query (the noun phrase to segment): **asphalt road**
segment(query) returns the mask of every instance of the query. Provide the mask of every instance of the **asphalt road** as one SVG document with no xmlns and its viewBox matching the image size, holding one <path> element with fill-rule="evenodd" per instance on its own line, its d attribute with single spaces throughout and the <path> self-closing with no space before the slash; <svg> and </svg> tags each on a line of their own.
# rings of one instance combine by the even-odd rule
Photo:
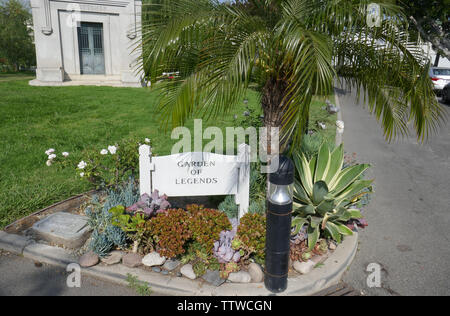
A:
<svg viewBox="0 0 450 316">
<path fill-rule="evenodd" d="M 360 247 L 355 260 L 344 278 L 345 282 L 368 295 L 450 295 L 450 156 L 450 123 L 444 124 L 437 134 L 424 144 L 418 144 L 414 136 L 398 140 L 389 144 L 384 139 L 381 126 L 361 102 L 357 102 L 354 92 L 342 90 L 338 93 L 345 125 L 344 140 L 346 152 L 356 153 L 359 162 L 367 162 L 373 165 L 367 176 L 375 179 L 375 191 L 370 205 L 365 209 L 364 214 L 370 224 L 360 235 Z M 369 275 L 366 270 L 369 263 L 378 263 L 381 268 L 381 288 L 369 288 L 366 281 Z M 450 115 L 450 106 L 443 105 L 446 111 Z"/>
<path fill-rule="evenodd" d="M 69 288 L 66 284 L 66 280 L 70 273 L 61 268 L 50 266 L 45 264 L 37 265 L 32 261 L 25 258 L 0 251 L 0 296 L 129 296 L 136 295 L 135 291 L 127 287 L 81 275 L 81 288 Z"/>
</svg>

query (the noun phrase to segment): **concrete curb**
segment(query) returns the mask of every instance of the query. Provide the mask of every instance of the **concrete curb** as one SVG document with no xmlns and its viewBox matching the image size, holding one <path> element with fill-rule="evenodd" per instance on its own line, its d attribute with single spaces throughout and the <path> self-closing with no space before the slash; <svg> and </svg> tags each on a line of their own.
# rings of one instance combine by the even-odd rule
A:
<svg viewBox="0 0 450 316">
<path fill-rule="evenodd" d="M 132 274 L 140 280 L 148 283 L 154 291 L 160 294 L 179 296 L 264 296 L 273 294 L 266 290 L 263 283 L 238 284 L 232 283 L 226 283 L 218 287 L 213 286 L 198 280 L 193 281 L 182 277 L 171 277 L 137 268 L 129 268 L 121 264 L 109 266 L 102 264 L 89 268 L 82 268 L 82 274 L 120 284 L 127 285 L 127 274 Z M 304 296 L 316 293 L 339 282 L 343 274 L 352 262 L 357 251 L 358 241 L 358 234 L 356 233 L 352 236 L 348 236 L 327 259 L 322 267 L 314 269 L 310 274 L 289 278 L 287 291 L 279 295 L 287 296 L 291 295 Z M 7 247 L 5 250 L 20 254 L 29 259 L 65 268 L 69 263 L 77 263 L 78 259 L 68 250 L 43 244 L 36 243 L 24 245 L 24 237 L 17 239 L 17 235 L 12 236 L 4 232 L 0 232 L 0 248 Z M 10 247 L 7 240 L 17 240 L 17 247 Z"/>
<path fill-rule="evenodd" d="M 21 255 L 23 252 L 26 246 L 28 246 L 33 241 L 28 238 L 23 236 L 13 234 L 9 234 L 3 231 L 0 231 L 0 249 L 2 249 L 8 252 Z"/>
</svg>

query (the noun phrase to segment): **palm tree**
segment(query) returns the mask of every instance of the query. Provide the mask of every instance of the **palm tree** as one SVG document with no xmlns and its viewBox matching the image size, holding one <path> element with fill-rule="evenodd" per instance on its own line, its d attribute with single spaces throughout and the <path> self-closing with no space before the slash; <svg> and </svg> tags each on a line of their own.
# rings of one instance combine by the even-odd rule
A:
<svg viewBox="0 0 450 316">
<path fill-rule="evenodd" d="M 266 127 L 281 127 L 281 143 L 285 148 L 290 142 L 299 143 L 306 127 L 311 102 L 314 95 L 328 95 L 331 91 L 335 80 L 339 79 L 357 88 L 358 96 L 362 93 L 368 102 L 370 110 L 381 123 L 387 140 L 409 133 L 408 123 L 412 122 L 418 139 L 423 142 L 445 117 L 433 93 L 427 70 L 429 66 L 416 42 L 408 36 L 406 20 L 400 7 L 387 3 L 381 5 L 383 21 L 379 28 L 367 24 L 366 10 L 369 0 L 253 0 L 228 2 L 213 0 L 147 0 L 143 9 L 146 22 L 143 26 L 142 65 L 153 84 L 161 93 L 159 107 L 166 122 L 178 126 L 195 113 L 200 113 L 207 117 L 214 117 L 230 111 L 243 99 L 250 84 L 257 84 Z M 176 73 L 170 79 L 162 73 Z"/>
</svg>

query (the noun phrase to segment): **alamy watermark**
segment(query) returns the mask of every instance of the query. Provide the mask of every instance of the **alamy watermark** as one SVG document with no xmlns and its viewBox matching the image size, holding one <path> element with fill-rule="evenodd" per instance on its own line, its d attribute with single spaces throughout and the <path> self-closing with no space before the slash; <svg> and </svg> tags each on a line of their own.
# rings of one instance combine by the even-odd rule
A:
<svg viewBox="0 0 450 316">
<path fill-rule="evenodd" d="M 66 267 L 66 271 L 70 273 L 66 279 L 66 283 L 67 287 L 72 288 L 80 288 L 81 286 L 81 268 L 79 264 L 75 263 L 71 263 Z"/>
<path fill-rule="evenodd" d="M 262 127 L 258 129 L 254 127 L 242 128 L 244 127 L 226 127 L 225 132 L 225 136 L 222 129 L 218 127 L 208 127 L 203 130 L 203 121 L 197 118 L 194 122 L 193 133 L 188 127 L 178 127 L 172 130 L 171 139 L 178 140 L 172 147 L 171 154 L 173 155 L 185 152 L 198 152 L 213 153 L 223 155 L 234 155 L 236 146 L 247 142 L 250 148 L 249 162 L 262 162 L 261 173 L 273 173 L 278 169 L 279 139 L 279 127 L 273 127 L 270 128 Z"/>
<path fill-rule="evenodd" d="M 381 265 L 377 263 L 371 263 L 366 267 L 366 272 L 370 272 L 366 280 L 366 283 L 369 288 L 380 288 L 381 286 Z"/>
</svg>

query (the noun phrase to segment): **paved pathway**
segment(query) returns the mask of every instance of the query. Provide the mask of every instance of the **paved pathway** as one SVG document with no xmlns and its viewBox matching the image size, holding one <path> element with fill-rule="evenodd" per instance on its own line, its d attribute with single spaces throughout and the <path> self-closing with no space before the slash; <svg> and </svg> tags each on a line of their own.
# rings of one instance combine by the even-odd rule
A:
<svg viewBox="0 0 450 316">
<path fill-rule="evenodd" d="M 103 296 L 127 296 L 136 295 L 135 291 L 127 287 L 95 279 L 90 277 L 81 276 L 81 288 L 69 288 L 66 284 L 67 276 L 70 274 L 64 269 L 47 265 L 45 264 L 36 266 L 32 261 L 19 256 L 13 255 L 0 251 L 0 296 Z"/>
<path fill-rule="evenodd" d="M 369 162 L 374 165 L 368 176 L 375 178 L 375 195 L 364 213 L 370 225 L 360 235 L 360 249 L 353 264 L 343 280 L 350 285 L 370 295 L 450 295 L 450 123 L 443 126 L 441 130 L 424 145 L 419 145 L 413 136 L 389 144 L 384 140 L 381 128 L 375 118 L 369 114 L 366 107 L 355 101 L 355 94 L 348 91 L 342 91 L 343 95 L 339 96 L 345 123 L 344 143 L 347 152 L 356 152 L 359 162 Z M 366 268 L 369 263 L 379 263 L 382 268 L 382 288 L 368 288 L 366 283 L 367 275 Z M 450 107 L 444 105 L 445 111 L 450 115 Z"/>
</svg>

